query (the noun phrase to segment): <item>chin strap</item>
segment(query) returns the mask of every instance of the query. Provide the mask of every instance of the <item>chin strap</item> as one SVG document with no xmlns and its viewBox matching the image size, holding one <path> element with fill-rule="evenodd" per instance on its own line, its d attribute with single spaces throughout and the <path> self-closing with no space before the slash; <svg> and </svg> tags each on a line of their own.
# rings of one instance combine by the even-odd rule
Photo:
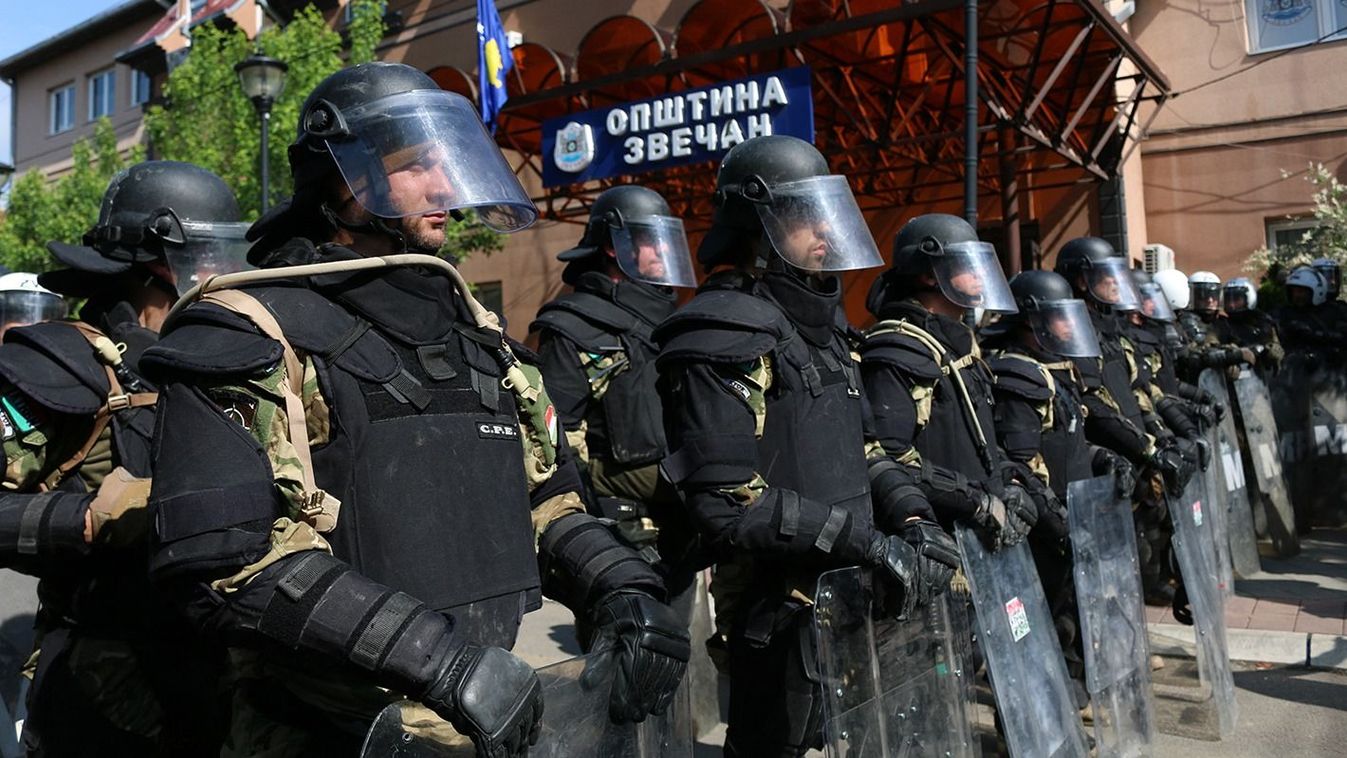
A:
<svg viewBox="0 0 1347 758">
<path fill-rule="evenodd" d="M 324 202 L 319 208 L 320 213 L 333 226 L 353 233 L 374 234 L 382 235 L 390 238 L 394 244 L 394 252 L 398 253 L 411 252 L 425 252 L 433 254 L 436 250 L 423 250 L 419 248 L 413 248 L 408 245 L 402 232 L 389 226 L 386 219 L 376 216 L 371 216 L 370 220 L 357 224 L 352 223 L 344 220 Z"/>
</svg>

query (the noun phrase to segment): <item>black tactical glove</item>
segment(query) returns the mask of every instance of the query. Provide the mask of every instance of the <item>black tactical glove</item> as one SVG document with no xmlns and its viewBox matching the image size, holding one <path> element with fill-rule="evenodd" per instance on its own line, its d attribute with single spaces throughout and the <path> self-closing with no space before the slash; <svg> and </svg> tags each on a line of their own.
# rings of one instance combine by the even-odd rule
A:
<svg viewBox="0 0 1347 758">
<path fill-rule="evenodd" d="M 1215 427 L 1220 423 L 1221 417 L 1221 410 L 1220 406 L 1216 404 L 1192 403 L 1189 407 L 1192 415 L 1200 428 L 1203 430 L 1208 430 Z"/>
<path fill-rule="evenodd" d="M 1092 470 L 1097 475 L 1113 474 L 1115 478 L 1115 498 L 1126 500 L 1130 500 L 1136 485 L 1136 470 L 1124 457 L 1106 448 L 1096 448 L 1092 463 Z"/>
<path fill-rule="evenodd" d="M 876 532 L 866 551 L 865 562 L 876 569 L 880 576 L 888 578 L 888 584 L 895 585 L 896 594 L 880 589 L 883 599 L 879 604 L 900 619 L 908 618 L 917 605 L 920 595 L 919 558 L 916 549 L 901 537 Z"/>
<path fill-rule="evenodd" d="M 957 543 L 939 524 L 926 520 L 910 521 L 903 525 L 899 535 L 916 551 L 919 580 L 918 603 L 924 606 L 947 589 L 954 574 L 961 564 L 961 558 Z"/>
<path fill-rule="evenodd" d="M 618 663 L 609 701 L 610 718 L 616 723 L 641 722 L 650 714 L 662 715 L 671 703 L 685 673 L 690 652 L 690 638 L 687 626 L 669 606 L 642 592 L 631 590 L 621 590 L 611 594 L 599 604 L 593 619 L 598 629 L 599 648 L 609 644 L 617 649 Z"/>
<path fill-rule="evenodd" d="M 1042 529 L 1049 537 L 1059 540 L 1068 538 L 1070 532 L 1068 512 L 1065 505 L 1050 488 L 1043 487 L 1034 497 L 1038 512 L 1035 528 Z"/>
<path fill-rule="evenodd" d="M 537 742 L 543 705 L 540 682 L 532 667 L 508 651 L 499 648 L 464 645 L 449 657 L 449 665 L 421 697 L 421 701 L 452 724 L 455 729 L 472 740 L 479 758 L 511 758 L 528 755 L 528 747 Z"/>
<path fill-rule="evenodd" d="M 988 549 L 994 551 L 1017 544 L 1029 533 L 1037 517 L 1037 509 L 1026 492 L 1017 484 L 1006 485 L 1004 500 L 990 493 L 977 491 L 978 504 L 971 520 Z"/>
<path fill-rule="evenodd" d="M 1176 496 L 1182 493 L 1193 473 L 1191 466 L 1176 446 L 1157 447 L 1147 463 L 1153 470 L 1161 475 L 1169 492 Z"/>
</svg>

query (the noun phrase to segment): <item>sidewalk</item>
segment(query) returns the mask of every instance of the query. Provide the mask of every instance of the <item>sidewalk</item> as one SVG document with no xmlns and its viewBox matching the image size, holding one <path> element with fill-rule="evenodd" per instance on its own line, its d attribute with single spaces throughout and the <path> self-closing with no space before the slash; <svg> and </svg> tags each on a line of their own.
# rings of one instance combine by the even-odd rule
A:
<svg viewBox="0 0 1347 758">
<path fill-rule="evenodd" d="M 1347 669 L 1347 529 L 1319 529 L 1302 538 L 1302 553 L 1289 559 L 1262 557 L 1262 570 L 1249 578 L 1236 580 L 1236 596 L 1227 603 L 1225 618 L 1231 658 L 1236 660 Z M 1151 629 L 1152 646 L 1160 649 L 1193 641 L 1192 628 L 1176 624 L 1169 609 L 1147 606 L 1146 613 Z"/>
</svg>

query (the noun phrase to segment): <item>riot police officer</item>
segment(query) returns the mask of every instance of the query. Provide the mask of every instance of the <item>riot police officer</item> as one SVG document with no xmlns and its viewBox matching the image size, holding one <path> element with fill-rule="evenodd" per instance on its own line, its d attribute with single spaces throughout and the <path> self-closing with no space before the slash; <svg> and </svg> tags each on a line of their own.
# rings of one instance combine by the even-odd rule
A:
<svg viewBox="0 0 1347 758">
<path fill-rule="evenodd" d="M 886 452 L 911 468 L 945 526 L 961 520 L 978 528 L 992 548 L 1018 543 L 1040 517 L 1040 502 L 1046 510 L 1060 509 L 1060 503 L 1049 502 L 1041 491 L 1037 502 L 1026 489 L 1038 480 L 1006 460 L 996 443 L 992 402 L 992 377 L 986 368 L 973 332 L 961 320 L 967 310 L 976 307 L 995 312 L 1014 312 L 1014 303 L 992 246 L 977 239 L 976 231 L 963 219 L 945 214 L 929 214 L 909 220 L 895 237 L 892 267 L 874 282 L 866 306 L 879 321 L 867 331 L 860 347 L 865 388 L 874 411 L 877 436 Z"/>
<path fill-rule="evenodd" d="M 1171 493 L 1180 493 L 1195 470 L 1195 461 L 1188 460 L 1172 439 L 1157 439 L 1147 431 L 1147 417 L 1134 391 L 1138 372 L 1129 356 L 1119 313 L 1140 308 L 1140 298 L 1125 261 L 1115 255 L 1111 245 L 1099 238 L 1085 237 L 1069 241 L 1059 253 L 1055 270 L 1071 284 L 1073 292 L 1087 303 L 1100 345 L 1101 359 L 1073 358 L 1085 386 L 1086 436 L 1092 443 L 1113 450 L 1146 475 L 1143 480 L 1149 482 L 1157 476 Z M 1165 526 L 1167 515 L 1163 500 L 1149 487 L 1139 487 L 1137 518 L 1143 585 L 1151 602 L 1170 603 L 1175 595 L 1169 585 L 1168 560 L 1164 550 L 1155 548 L 1167 544 Z"/>
<path fill-rule="evenodd" d="M 144 358 L 162 381 L 160 435 L 156 438 L 153 578 L 174 589 L 189 620 L 235 644 L 231 747 L 236 754 L 299 755 L 356 751 L 374 716 L 390 702 L 449 744 L 473 743 L 480 756 L 521 756 L 537 736 L 542 697 L 534 670 L 510 653 L 522 615 L 540 605 L 540 587 L 612 638 L 618 657 L 609 710 L 616 720 L 637 720 L 668 707 L 689 651 L 687 632 L 664 604 L 661 578 L 582 506 L 574 464 L 561 462 L 553 409 L 540 380 L 450 267 L 431 257 L 415 267 L 395 267 L 366 257 L 440 249 L 449 215 L 471 207 L 488 227 L 506 232 L 526 227 L 537 213 L 467 100 L 439 89 L 424 73 L 402 64 L 372 63 L 345 68 L 321 82 L 301 108 L 298 137 L 288 150 L 296 194 L 253 226 L 253 259 L 272 270 L 257 285 L 209 293 L 173 318 L 163 340 Z M 317 264 L 321 273 L 298 278 L 278 267 Z"/>
<path fill-rule="evenodd" d="M 1336 359 L 1344 346 L 1342 333 L 1334 330 L 1331 314 L 1327 309 L 1329 286 L 1328 281 L 1321 272 L 1310 266 L 1300 266 L 1291 271 L 1286 280 L 1287 303 L 1278 309 L 1274 315 L 1281 341 L 1287 352 L 1313 353 L 1321 359 Z"/>
<path fill-rule="evenodd" d="M 1254 351 L 1259 368 L 1275 370 L 1285 355 L 1277 335 L 1276 323 L 1267 313 L 1258 309 L 1258 291 L 1247 277 L 1236 277 L 1226 282 L 1222 291 L 1223 313 L 1213 325 L 1218 341 Z"/>
<path fill-rule="evenodd" d="M 1327 320 L 1334 329 L 1340 332 L 1347 323 L 1347 304 L 1340 300 L 1341 280 L 1341 269 L 1339 264 L 1336 260 L 1329 258 L 1319 258 L 1312 261 L 1310 266 L 1324 277 L 1328 287 L 1324 309 L 1329 314 Z"/>
<path fill-rule="evenodd" d="M 61 296 L 42 287 L 35 274 L 19 272 L 0 274 L 0 338 L 10 328 L 65 318 L 67 310 L 65 301 Z"/>
<path fill-rule="evenodd" d="M 1180 354 L 1180 373 L 1187 381 L 1194 382 L 1204 368 L 1218 368 L 1236 371 L 1239 365 L 1255 365 L 1257 357 L 1252 350 L 1231 344 L 1223 344 L 1213 328 L 1220 308 L 1221 292 L 1221 280 L 1213 273 L 1206 271 L 1197 271 L 1189 279 L 1191 295 L 1189 306 L 1177 313 L 1178 323 L 1189 346 Z"/>
<path fill-rule="evenodd" d="M 859 377 L 837 319 L 842 287 L 833 272 L 877 266 L 882 262 L 844 176 L 831 174 L 825 159 L 811 144 L 786 135 L 751 138 L 728 151 L 718 172 L 714 224 L 698 250 L 698 260 L 712 271 L 693 299 L 656 329 L 670 452 L 662 466 L 682 492 L 704 545 L 719 561 L 714 583 L 718 624 L 729 637 L 730 706 L 725 751 L 728 756 L 799 755 L 822 742 L 822 703 L 810 606 L 820 572 L 833 567 L 872 565 L 896 587 L 908 608 L 946 586 L 958 561 L 957 547 L 932 521 L 928 504 L 900 468 L 876 451 L 867 466 L 865 416 Z"/>
<path fill-rule="evenodd" d="M 98 221 L 79 246 L 53 241 L 47 247 L 65 267 L 38 277 L 46 289 L 86 299 L 78 321 L 41 323 L 9 330 L 0 349 L 6 460 L 4 494 L 0 494 L 0 562 L 40 578 L 39 650 L 24 737 L 31 753 L 41 755 L 200 754 L 213 751 L 220 737 L 213 698 L 218 654 L 196 640 L 163 598 L 150 590 L 144 562 L 148 531 L 145 507 L 151 464 L 150 440 L 155 427 L 153 386 L 143 378 L 141 361 L 179 290 L 203 266 L 228 269 L 245 266 L 245 229 L 233 194 L 218 176 L 191 164 L 154 160 L 134 165 L 113 178 L 104 196 Z"/>
<path fill-rule="evenodd" d="M 1110 450 L 1088 444 L 1085 435 L 1084 384 L 1071 358 L 1096 359 L 1101 351 L 1085 303 L 1075 298 L 1070 285 L 1055 272 L 1025 271 L 1012 278 L 1009 284 L 1019 313 L 1005 316 L 984 332 L 983 346 L 990 350 L 988 364 L 997 381 L 994 389 L 996 438 L 1008 457 L 1034 470 L 1051 489 L 1055 497 L 1065 504 L 1068 484 L 1097 475 L 1114 474 L 1118 497 L 1130 499 L 1135 481 L 1135 470 L 1123 457 Z M 1030 533 L 1029 541 L 1080 707 L 1086 703 L 1083 643 L 1073 575 L 1073 558 L 1067 526 L 1054 524 L 1052 529 L 1038 528 Z"/>
<path fill-rule="evenodd" d="M 660 400 L 656 388 L 654 327 L 675 311 L 675 288 L 696 286 L 684 226 L 657 192 L 634 184 L 607 189 L 596 199 L 581 242 L 557 256 L 567 264 L 561 276 L 575 290 L 544 305 L 530 329 L 539 331 L 540 367 L 571 447 L 589 474 L 601 516 L 614 520 L 624 539 L 656 561 L 661 554 L 673 562 L 687 541 L 686 529 L 679 529 L 681 507 L 672 486 L 659 476 L 658 463 L 667 453 Z M 663 531 L 663 550 L 656 550 L 657 524 Z M 682 570 L 679 582 L 688 582 L 692 572 Z M 669 588 L 676 595 L 684 587 Z"/>
</svg>

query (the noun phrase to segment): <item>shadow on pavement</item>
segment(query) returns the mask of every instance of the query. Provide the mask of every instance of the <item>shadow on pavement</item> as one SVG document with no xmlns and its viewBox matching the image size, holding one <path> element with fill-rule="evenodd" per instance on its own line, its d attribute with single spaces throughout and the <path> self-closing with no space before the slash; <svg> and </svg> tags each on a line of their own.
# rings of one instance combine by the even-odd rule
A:
<svg viewBox="0 0 1347 758">
<path fill-rule="evenodd" d="M 553 626 L 547 635 L 567 656 L 578 656 L 584 654 L 578 641 L 574 624 L 559 624 Z"/>
<path fill-rule="evenodd" d="M 1322 670 L 1300 667 L 1289 667 L 1264 670 L 1235 671 L 1233 676 L 1237 688 L 1246 690 L 1275 699 L 1347 711 L 1347 677 L 1342 678 L 1341 683 L 1331 683 L 1310 679 L 1311 675 L 1322 674 Z"/>
</svg>

